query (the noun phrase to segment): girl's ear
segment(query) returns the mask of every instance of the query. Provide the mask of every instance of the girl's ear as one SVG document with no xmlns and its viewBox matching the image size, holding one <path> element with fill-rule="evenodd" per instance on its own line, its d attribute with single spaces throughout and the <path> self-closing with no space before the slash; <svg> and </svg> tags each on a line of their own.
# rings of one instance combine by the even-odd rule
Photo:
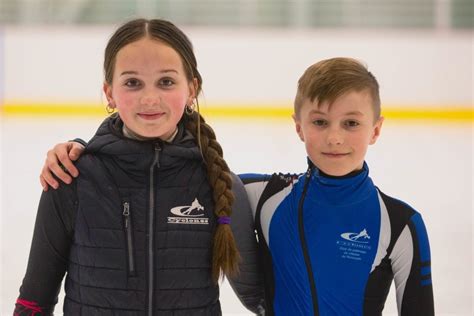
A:
<svg viewBox="0 0 474 316">
<path fill-rule="evenodd" d="M 197 97 L 198 86 L 198 82 L 197 78 L 193 78 L 193 80 L 189 82 L 189 97 L 188 102 L 187 104 L 189 105 L 195 103 L 193 102 Z"/>
<path fill-rule="evenodd" d="M 110 108 L 115 108 L 116 106 L 112 96 L 112 87 L 108 83 L 104 83 L 103 86 L 103 91 L 107 99 L 108 104 Z"/>
<path fill-rule="evenodd" d="M 377 121 L 374 125 L 373 128 L 373 132 L 372 137 L 369 143 L 370 145 L 375 144 L 377 140 L 380 135 L 382 127 L 384 121 L 384 117 L 380 116 Z"/>
</svg>

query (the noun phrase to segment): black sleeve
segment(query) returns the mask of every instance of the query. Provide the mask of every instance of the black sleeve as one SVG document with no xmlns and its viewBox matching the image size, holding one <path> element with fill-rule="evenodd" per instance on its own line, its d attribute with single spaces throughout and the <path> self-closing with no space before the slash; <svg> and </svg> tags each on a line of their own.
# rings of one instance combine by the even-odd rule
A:
<svg viewBox="0 0 474 316">
<path fill-rule="evenodd" d="M 76 191 L 76 184 L 60 186 L 58 190 L 50 190 L 42 194 L 39 204 L 33 236 L 26 273 L 21 286 L 19 298 L 17 301 L 14 315 L 32 315 L 31 311 L 36 311 L 35 315 L 51 315 L 57 302 L 60 286 L 67 268 L 70 247 L 72 240 L 77 202 Z"/>
<path fill-rule="evenodd" d="M 235 196 L 235 201 L 232 207 L 231 227 L 241 258 L 239 266 L 240 273 L 235 277 L 228 277 L 229 282 L 239 299 L 246 308 L 256 314 L 264 314 L 264 299 L 263 276 L 259 260 L 257 243 L 252 212 L 250 206 L 245 189 L 242 182 L 237 176 L 233 175 L 233 192 Z"/>
<path fill-rule="evenodd" d="M 76 138 L 70 141 L 75 142 L 76 142 L 84 146 L 85 147 L 87 146 L 87 142 L 80 138 Z"/>
</svg>

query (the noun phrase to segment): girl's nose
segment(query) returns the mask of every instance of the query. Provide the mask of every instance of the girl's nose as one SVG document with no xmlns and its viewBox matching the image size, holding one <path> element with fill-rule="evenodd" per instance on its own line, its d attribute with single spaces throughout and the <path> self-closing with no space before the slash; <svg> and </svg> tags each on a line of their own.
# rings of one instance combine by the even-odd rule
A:
<svg viewBox="0 0 474 316">
<path fill-rule="evenodd" d="M 146 92 L 141 96 L 140 101 L 140 103 L 143 105 L 151 106 L 158 105 L 161 103 L 161 97 L 158 93 L 154 92 Z"/>
</svg>

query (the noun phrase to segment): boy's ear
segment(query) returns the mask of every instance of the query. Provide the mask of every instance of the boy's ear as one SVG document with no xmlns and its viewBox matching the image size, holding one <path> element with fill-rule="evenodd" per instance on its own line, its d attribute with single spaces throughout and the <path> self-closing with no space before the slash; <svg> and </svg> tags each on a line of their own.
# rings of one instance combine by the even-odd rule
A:
<svg viewBox="0 0 474 316">
<path fill-rule="evenodd" d="M 304 134 L 302 132 L 301 123 L 299 119 L 297 118 L 295 114 L 293 114 L 292 117 L 295 123 L 295 125 L 296 131 L 300 139 L 300 140 L 304 142 Z"/>
<path fill-rule="evenodd" d="M 116 106 L 112 96 L 112 89 L 110 84 L 104 83 L 103 86 L 103 91 L 107 99 L 108 103 L 110 107 L 111 108 L 115 108 Z"/>
<path fill-rule="evenodd" d="M 380 135 L 382 126 L 384 121 L 384 117 L 380 116 L 382 117 L 379 117 L 376 123 L 374 124 L 373 129 L 373 134 L 371 139 L 369 143 L 370 145 L 375 144 L 377 140 Z"/>
</svg>

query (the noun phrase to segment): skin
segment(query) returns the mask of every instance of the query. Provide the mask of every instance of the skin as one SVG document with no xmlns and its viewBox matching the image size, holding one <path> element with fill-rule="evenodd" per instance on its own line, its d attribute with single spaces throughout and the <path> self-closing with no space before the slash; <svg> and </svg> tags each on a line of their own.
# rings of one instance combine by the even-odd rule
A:
<svg viewBox="0 0 474 316">
<path fill-rule="evenodd" d="M 194 83 L 188 81 L 180 56 L 174 49 L 162 42 L 147 38 L 125 45 L 117 54 L 112 83 L 105 83 L 103 89 L 110 107 L 117 109 L 121 118 L 126 126 L 135 133 L 143 137 L 167 139 L 175 132 L 177 125 L 183 114 L 186 104 L 192 104 L 195 97 Z"/>
<path fill-rule="evenodd" d="M 328 175 L 337 176 L 342 176 L 362 168 L 368 146 L 374 144 L 379 137 L 384 117 L 374 118 L 373 101 L 368 91 L 350 91 L 337 98 L 331 105 L 327 102 L 318 103 L 318 101 L 305 100 L 298 114 L 293 116 L 297 132 L 300 138 L 304 142 L 308 156 L 315 166 Z"/>
<path fill-rule="evenodd" d="M 187 105 L 191 105 L 196 96 L 197 80 L 188 81 L 180 55 L 170 46 L 160 41 L 148 38 L 144 38 L 127 45 L 120 49 L 116 56 L 113 79 L 110 83 L 104 83 L 103 90 L 111 108 L 116 108 L 125 125 L 133 132 L 141 137 L 167 139 L 174 133 Z M 79 173 L 72 163 L 82 154 L 84 147 L 77 143 L 68 142 L 56 145 L 52 150 L 48 151 L 47 158 L 40 177 L 40 181 L 44 191 L 48 191 L 48 184 L 57 189 L 59 185 L 53 174 L 68 185 L 72 180 L 71 176 L 77 177 Z M 62 164 L 63 168 L 58 164 Z"/>
</svg>

